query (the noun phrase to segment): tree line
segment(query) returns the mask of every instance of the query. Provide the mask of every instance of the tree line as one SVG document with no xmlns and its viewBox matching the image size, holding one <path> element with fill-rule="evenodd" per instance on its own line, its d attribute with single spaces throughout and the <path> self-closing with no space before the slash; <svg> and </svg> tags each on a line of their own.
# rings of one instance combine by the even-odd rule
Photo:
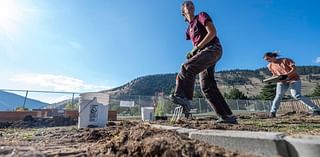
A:
<svg viewBox="0 0 320 157">
<path fill-rule="evenodd" d="M 226 93 L 225 91 L 224 96 L 227 99 L 250 99 L 267 100 L 271 100 L 275 97 L 276 91 L 276 84 L 267 84 L 265 85 L 264 85 L 260 92 L 257 96 L 249 97 L 247 96 L 242 92 L 238 89 L 237 88 L 233 88 L 228 92 Z M 318 83 L 314 89 L 311 95 L 307 95 L 305 96 L 312 97 L 319 97 L 320 95 L 320 84 Z M 287 98 L 289 97 L 285 97 L 285 99 Z"/>
</svg>

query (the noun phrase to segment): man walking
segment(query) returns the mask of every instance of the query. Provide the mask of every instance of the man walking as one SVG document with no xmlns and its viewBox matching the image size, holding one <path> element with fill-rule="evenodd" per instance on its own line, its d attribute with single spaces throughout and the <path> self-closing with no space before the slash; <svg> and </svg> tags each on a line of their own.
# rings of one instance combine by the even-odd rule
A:
<svg viewBox="0 0 320 157">
<path fill-rule="evenodd" d="M 200 82 L 201 89 L 206 99 L 210 105 L 216 112 L 219 117 L 219 119 L 215 122 L 220 123 L 227 123 L 236 124 L 237 121 L 231 110 L 226 102 L 223 97 L 218 88 L 214 77 L 215 67 L 216 63 L 218 62 L 222 55 L 222 48 L 219 40 L 212 20 L 210 16 L 205 12 L 201 12 L 197 15 L 193 15 L 195 10 L 194 5 L 192 1 L 184 1 L 181 6 L 182 14 L 186 22 L 188 22 L 188 27 L 186 31 L 186 40 L 192 40 L 193 48 L 190 52 L 187 53 L 187 61 L 182 65 L 181 70 L 178 74 L 176 80 L 176 85 L 175 92 L 170 97 L 173 102 L 182 106 L 183 106 L 185 114 L 189 112 L 191 108 L 190 101 L 193 97 L 194 86 L 196 75 L 199 74 Z"/>
</svg>

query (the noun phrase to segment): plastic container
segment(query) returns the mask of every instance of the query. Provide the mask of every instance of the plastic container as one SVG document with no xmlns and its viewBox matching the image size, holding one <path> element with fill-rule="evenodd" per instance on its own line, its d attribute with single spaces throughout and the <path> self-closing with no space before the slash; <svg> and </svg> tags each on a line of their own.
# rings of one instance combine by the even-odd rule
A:
<svg viewBox="0 0 320 157">
<path fill-rule="evenodd" d="M 84 93 L 80 94 L 79 111 L 78 124 L 78 128 L 97 127 L 105 127 L 107 123 L 108 119 L 109 101 L 109 95 L 104 93 L 95 93 L 91 92 L 93 93 Z"/>
<path fill-rule="evenodd" d="M 142 107 L 141 110 L 141 116 L 143 121 L 152 121 L 154 117 L 154 107 Z"/>
</svg>

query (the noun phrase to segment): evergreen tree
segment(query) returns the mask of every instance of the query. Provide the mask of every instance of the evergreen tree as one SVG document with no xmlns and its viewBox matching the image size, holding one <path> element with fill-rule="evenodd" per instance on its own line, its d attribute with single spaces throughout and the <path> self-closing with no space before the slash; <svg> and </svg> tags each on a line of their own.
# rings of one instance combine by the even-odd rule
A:
<svg viewBox="0 0 320 157">
<path fill-rule="evenodd" d="M 312 96 L 320 96 L 320 84 L 318 83 L 314 90 L 312 94 Z"/>
<path fill-rule="evenodd" d="M 193 96 L 193 98 L 203 98 L 202 92 L 199 90 L 195 90 Z"/>
<path fill-rule="evenodd" d="M 259 95 L 259 98 L 263 100 L 271 100 L 275 97 L 276 93 L 276 84 L 267 84 L 263 86 L 261 91 Z"/>
<path fill-rule="evenodd" d="M 156 97 L 154 104 L 155 102 L 155 116 L 165 116 L 167 112 L 168 113 L 171 113 L 175 105 L 170 101 L 165 99 L 163 96 L 160 96 Z"/>
<path fill-rule="evenodd" d="M 160 97 L 157 97 L 156 106 L 155 112 L 155 116 L 164 116 L 165 114 L 165 107 L 164 98 L 162 96 L 158 96 Z"/>
<path fill-rule="evenodd" d="M 196 84 L 193 94 L 193 98 L 203 98 L 202 92 L 199 84 Z"/>
<path fill-rule="evenodd" d="M 232 88 L 230 92 L 229 91 L 229 95 L 228 93 L 224 93 L 225 98 L 228 99 L 247 99 L 247 96 L 242 92 L 236 88 Z"/>
</svg>

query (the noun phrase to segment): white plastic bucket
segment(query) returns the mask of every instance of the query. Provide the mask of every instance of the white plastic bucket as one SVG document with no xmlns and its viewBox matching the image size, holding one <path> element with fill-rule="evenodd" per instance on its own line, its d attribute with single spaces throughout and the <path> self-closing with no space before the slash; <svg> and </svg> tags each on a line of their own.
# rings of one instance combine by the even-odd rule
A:
<svg viewBox="0 0 320 157">
<path fill-rule="evenodd" d="M 154 107 L 142 107 L 141 110 L 141 116 L 143 121 L 152 121 L 154 116 Z"/>
<path fill-rule="evenodd" d="M 96 127 L 105 127 L 107 123 L 108 119 L 108 115 L 109 105 L 108 107 L 109 101 L 109 95 L 104 93 L 95 93 L 91 92 L 93 93 L 84 93 L 80 94 L 79 111 L 78 126 L 79 128 Z"/>
</svg>

